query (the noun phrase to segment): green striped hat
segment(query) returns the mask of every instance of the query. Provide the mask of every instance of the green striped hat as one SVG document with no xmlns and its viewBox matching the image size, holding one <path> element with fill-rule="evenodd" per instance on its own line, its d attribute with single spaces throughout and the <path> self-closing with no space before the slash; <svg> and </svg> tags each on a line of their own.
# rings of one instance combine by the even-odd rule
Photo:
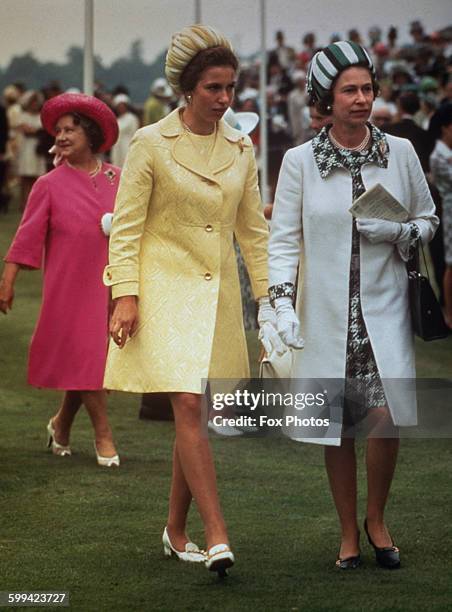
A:
<svg viewBox="0 0 452 612">
<path fill-rule="evenodd" d="M 358 44 L 350 41 L 339 41 L 331 44 L 315 54 L 312 59 L 310 65 L 307 78 L 307 90 L 309 94 L 319 101 L 321 100 L 330 92 L 332 83 L 340 72 L 354 65 L 359 64 L 368 67 L 373 77 L 376 77 L 374 66 L 370 57 L 365 48 Z"/>
</svg>

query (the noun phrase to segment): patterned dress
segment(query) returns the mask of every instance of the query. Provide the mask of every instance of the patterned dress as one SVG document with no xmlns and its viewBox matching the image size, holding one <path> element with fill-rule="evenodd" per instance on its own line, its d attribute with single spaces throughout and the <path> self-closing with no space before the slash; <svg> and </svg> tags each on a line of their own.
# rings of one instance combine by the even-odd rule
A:
<svg viewBox="0 0 452 612">
<path fill-rule="evenodd" d="M 369 409 L 387 405 L 386 399 L 362 312 L 360 292 L 360 235 L 356 227 L 356 220 L 353 219 L 351 256 L 350 265 L 348 327 L 344 401 L 344 425 L 351 425 L 358 424 L 366 415 Z M 336 164 L 345 168 L 350 172 L 352 179 L 352 200 L 354 201 L 366 191 L 361 172 L 362 166 L 366 163 L 377 161 L 380 150 L 376 150 L 376 146 L 381 137 L 375 129 L 372 135 L 372 143 L 366 151 L 358 152 L 337 148 L 327 136 L 331 156 L 335 159 Z"/>
</svg>

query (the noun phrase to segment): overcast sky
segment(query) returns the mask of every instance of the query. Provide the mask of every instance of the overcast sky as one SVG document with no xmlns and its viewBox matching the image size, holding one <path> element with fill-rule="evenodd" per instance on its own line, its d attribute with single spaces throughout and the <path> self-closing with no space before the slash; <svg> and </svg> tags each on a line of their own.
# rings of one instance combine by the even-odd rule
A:
<svg viewBox="0 0 452 612">
<path fill-rule="evenodd" d="M 267 38 L 269 46 L 273 45 L 275 30 L 285 30 L 287 42 L 298 48 L 302 34 L 310 30 L 316 32 L 319 44 L 326 44 L 332 31 L 344 36 L 350 27 L 357 27 L 366 37 L 370 26 L 378 23 L 386 32 L 388 25 L 398 26 L 402 42 L 409 42 L 408 25 L 411 20 L 420 19 L 429 32 L 452 23 L 452 0 L 267 0 Z M 195 0 L 95 0 L 95 51 L 108 65 L 116 58 L 127 53 L 133 40 L 139 38 L 143 39 L 144 57 L 148 62 L 166 48 L 173 32 L 194 21 Z M 70 45 L 83 45 L 84 0 L 0 0 L 0 65 L 5 68 L 12 56 L 31 51 L 41 60 L 61 61 Z M 249 54 L 259 47 L 259 12 L 260 0 L 201 0 L 203 22 L 215 26 L 229 36 L 239 54 Z"/>
</svg>

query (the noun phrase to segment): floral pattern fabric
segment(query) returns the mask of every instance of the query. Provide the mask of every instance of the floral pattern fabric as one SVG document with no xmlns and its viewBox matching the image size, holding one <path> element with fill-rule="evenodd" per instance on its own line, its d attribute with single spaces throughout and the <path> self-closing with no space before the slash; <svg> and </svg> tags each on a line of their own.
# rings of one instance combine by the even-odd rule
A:
<svg viewBox="0 0 452 612">
<path fill-rule="evenodd" d="M 285 282 L 280 284 L 271 286 L 269 289 L 269 296 L 271 305 L 274 306 L 275 300 L 282 297 L 289 297 L 293 300 L 295 293 L 295 288 L 294 284 L 289 282 Z"/>
</svg>

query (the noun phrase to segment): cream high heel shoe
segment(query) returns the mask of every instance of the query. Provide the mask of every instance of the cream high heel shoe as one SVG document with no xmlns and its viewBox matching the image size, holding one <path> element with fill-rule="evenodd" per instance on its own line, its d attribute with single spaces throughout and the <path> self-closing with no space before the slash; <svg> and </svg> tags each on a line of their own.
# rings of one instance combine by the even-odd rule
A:
<svg viewBox="0 0 452 612">
<path fill-rule="evenodd" d="M 210 571 L 217 571 L 220 578 L 227 576 L 227 569 L 233 566 L 235 559 L 232 552 L 227 544 L 219 544 L 210 548 L 207 553 L 206 568 Z"/>
<path fill-rule="evenodd" d="M 53 427 L 52 417 L 47 425 L 48 438 L 47 447 L 51 449 L 53 454 L 59 456 L 71 456 L 72 452 L 69 446 L 65 446 L 58 443 L 55 439 L 55 431 Z"/>
<path fill-rule="evenodd" d="M 99 455 L 96 444 L 94 441 L 94 446 L 96 454 L 97 462 L 99 466 L 108 467 L 119 467 L 120 465 L 120 459 L 118 454 L 115 455 L 111 457 L 106 457 Z"/>
<path fill-rule="evenodd" d="M 204 551 L 200 550 L 198 546 L 192 542 L 187 542 L 185 546 L 185 551 L 179 551 L 174 548 L 168 536 L 167 527 L 165 527 L 162 537 L 162 541 L 164 549 L 164 555 L 170 557 L 174 553 L 178 559 L 186 562 L 199 563 L 207 561 Z"/>
</svg>

